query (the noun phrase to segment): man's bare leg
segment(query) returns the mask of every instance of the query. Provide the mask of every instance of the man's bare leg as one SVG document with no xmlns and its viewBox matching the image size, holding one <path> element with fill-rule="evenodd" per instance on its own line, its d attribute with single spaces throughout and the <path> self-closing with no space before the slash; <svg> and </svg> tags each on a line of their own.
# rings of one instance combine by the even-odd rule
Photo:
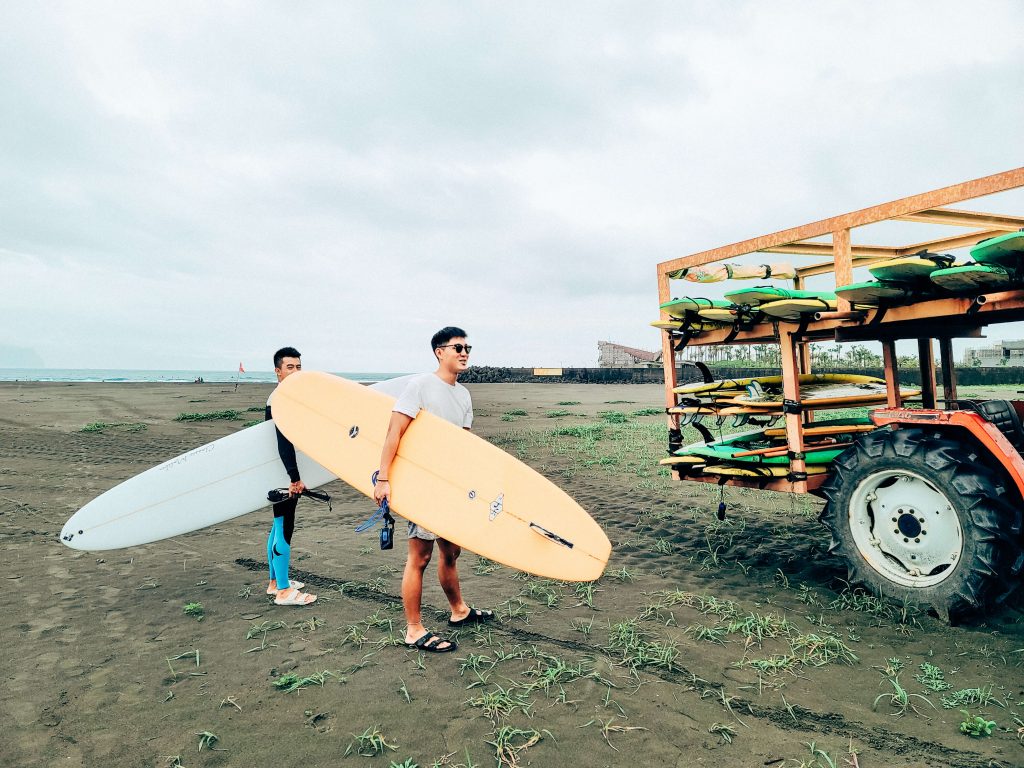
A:
<svg viewBox="0 0 1024 768">
<path fill-rule="evenodd" d="M 438 537 L 437 542 L 441 555 L 438 564 L 438 576 L 440 584 L 449 602 L 452 613 L 451 620 L 456 621 L 466 618 L 470 611 L 470 607 L 463 600 L 457 568 L 457 560 L 461 552 L 461 547 Z"/>
<path fill-rule="evenodd" d="M 405 615 L 407 621 L 406 642 L 413 643 L 428 632 L 422 623 L 421 611 L 422 597 L 423 574 L 432 557 L 433 541 L 413 537 L 408 539 L 408 553 L 402 580 L 402 598 Z"/>
</svg>

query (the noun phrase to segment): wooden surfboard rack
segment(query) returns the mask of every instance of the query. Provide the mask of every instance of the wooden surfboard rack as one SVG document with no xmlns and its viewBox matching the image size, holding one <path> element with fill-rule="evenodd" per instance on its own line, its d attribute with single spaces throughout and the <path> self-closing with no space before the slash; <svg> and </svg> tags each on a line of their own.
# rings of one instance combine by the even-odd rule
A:
<svg viewBox="0 0 1024 768">
<path fill-rule="evenodd" d="M 800 403 L 799 374 L 811 373 L 810 342 L 879 341 L 882 345 L 889 409 L 901 409 L 896 340 L 916 340 L 921 372 L 923 409 L 936 409 L 939 401 L 934 345 L 939 347 L 943 403 L 957 401 L 957 387 L 952 345 L 952 338 L 978 338 L 986 325 L 1024 320 L 1024 288 L 964 296 L 949 296 L 869 309 L 856 308 L 840 297 L 835 309 L 797 322 L 767 319 L 746 326 L 728 327 L 685 334 L 667 327 L 662 333 L 666 407 L 675 408 L 678 362 L 681 350 L 689 346 L 777 343 L 780 347 L 784 399 Z M 666 261 L 657 265 L 659 304 L 671 301 L 669 273 L 756 254 L 804 257 L 810 262 L 797 267 L 790 286 L 801 291 L 808 277 L 833 274 L 833 288 L 853 283 L 853 267 L 866 267 L 928 251 L 933 252 L 972 246 L 985 239 L 1024 229 L 1024 217 L 975 211 L 951 207 L 968 200 L 1024 187 L 1024 167 L 964 182 L 773 233 Z M 815 491 L 827 481 L 828 474 L 808 475 L 802 457 L 791 463 L 791 476 L 766 480 L 673 472 L 674 478 L 802 493 Z M 884 245 L 855 242 L 854 233 L 862 228 L 890 221 L 957 227 L 956 235 Z M 812 417 L 797 410 L 784 415 L 788 448 L 796 457 L 804 453 L 804 428 Z M 669 429 L 679 429 L 679 415 L 669 413 Z M 677 320 L 662 311 L 661 320 Z"/>
</svg>

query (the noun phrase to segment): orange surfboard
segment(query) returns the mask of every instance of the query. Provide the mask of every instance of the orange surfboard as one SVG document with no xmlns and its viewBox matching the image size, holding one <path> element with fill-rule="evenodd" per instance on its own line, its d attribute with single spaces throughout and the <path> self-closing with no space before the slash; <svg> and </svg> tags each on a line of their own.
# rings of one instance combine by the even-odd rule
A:
<svg viewBox="0 0 1024 768">
<path fill-rule="evenodd" d="M 421 411 L 406 431 L 389 474 L 392 511 L 448 540 L 492 560 L 539 576 L 570 581 L 591 581 L 602 575 L 612 548 L 603 530 L 577 502 L 535 470 L 479 437 L 432 414 Z M 330 374 L 306 371 L 289 375 L 275 390 L 273 403 L 274 419 L 281 431 L 298 448 L 368 497 L 373 495 L 371 475 L 377 468 L 395 398 Z"/>
</svg>

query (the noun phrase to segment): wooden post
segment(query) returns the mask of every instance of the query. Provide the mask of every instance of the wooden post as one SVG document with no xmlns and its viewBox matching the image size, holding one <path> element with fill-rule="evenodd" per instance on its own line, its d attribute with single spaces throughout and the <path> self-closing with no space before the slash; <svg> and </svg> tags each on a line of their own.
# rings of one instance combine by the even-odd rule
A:
<svg viewBox="0 0 1024 768">
<path fill-rule="evenodd" d="M 665 399 L 666 409 L 673 407 L 676 403 L 676 397 L 672 390 L 677 385 L 676 364 L 676 355 L 672 332 L 665 329 L 662 333 L 662 352 L 663 362 Z M 670 300 L 670 288 L 668 274 L 658 269 L 658 280 L 659 304 L 664 304 Z M 680 429 L 678 414 L 666 414 L 669 431 Z M 663 321 L 670 318 L 667 312 L 661 311 L 660 316 Z M 680 478 L 679 471 L 673 468 L 672 475 L 675 480 Z"/>
<path fill-rule="evenodd" d="M 897 408 L 902 407 L 902 399 L 900 393 L 899 375 L 897 358 L 894 340 L 883 340 L 883 357 L 885 378 L 887 387 L 887 404 L 889 408 Z"/>
<path fill-rule="evenodd" d="M 800 393 L 797 344 L 791 331 L 780 328 L 779 333 L 783 382 L 783 393 L 784 401 L 801 402 Z M 792 412 L 784 415 L 788 447 L 791 452 L 803 454 L 803 421 L 801 412 Z M 791 460 L 790 466 L 791 472 L 806 472 L 806 461 L 800 458 Z M 793 490 L 800 493 L 807 492 L 807 482 L 803 481 L 793 481 Z"/>
<path fill-rule="evenodd" d="M 918 342 L 919 365 L 922 385 L 922 404 L 925 409 L 936 409 L 936 397 L 937 389 L 932 338 L 920 338 Z"/>
<path fill-rule="evenodd" d="M 835 283 L 836 287 L 852 284 L 853 277 L 851 235 L 849 227 L 833 231 L 833 254 L 835 274 Z M 839 298 L 837 302 L 837 311 L 843 312 L 851 310 L 851 304 L 847 299 Z"/>
<path fill-rule="evenodd" d="M 942 371 L 944 398 L 944 406 L 947 410 L 951 407 L 951 403 L 957 399 L 957 388 L 955 364 L 953 357 L 952 340 L 949 338 L 939 338 L 940 360 Z"/>
</svg>

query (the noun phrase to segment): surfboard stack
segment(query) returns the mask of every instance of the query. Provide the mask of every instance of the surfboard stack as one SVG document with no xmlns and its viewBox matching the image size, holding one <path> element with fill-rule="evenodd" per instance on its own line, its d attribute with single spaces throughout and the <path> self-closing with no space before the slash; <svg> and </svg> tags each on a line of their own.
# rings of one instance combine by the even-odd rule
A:
<svg viewBox="0 0 1024 768">
<path fill-rule="evenodd" d="M 828 292 L 798 290 L 771 286 L 755 286 L 726 293 L 724 300 L 693 297 L 676 298 L 659 306 L 671 316 L 671 320 L 656 320 L 650 324 L 662 330 L 699 332 L 730 326 L 748 327 L 758 323 L 780 320 L 797 321 L 807 315 L 836 309 L 836 294 Z"/>
<path fill-rule="evenodd" d="M 687 474 L 735 475 L 774 477 L 788 474 L 789 457 L 785 429 L 775 425 L 783 415 L 782 376 L 726 379 L 682 385 L 673 390 L 680 398 L 679 404 L 668 411 L 679 416 L 681 426 L 699 424 L 706 440 L 681 448 L 661 462 Z M 804 410 L 823 410 L 878 405 L 887 401 L 886 386 L 884 379 L 852 374 L 807 374 L 800 376 L 801 405 Z M 804 449 L 809 474 L 821 473 L 859 432 L 875 429 L 866 418 L 815 421 L 804 428 Z M 721 436 L 714 441 L 713 429 L 723 429 L 730 420 L 732 427 L 755 423 L 760 428 L 738 435 Z M 920 389 L 901 387 L 900 397 L 907 399 L 920 394 Z"/>
<path fill-rule="evenodd" d="M 673 392 L 680 396 L 679 404 L 668 411 L 680 416 L 681 423 L 701 422 L 706 417 L 748 416 L 777 417 L 782 415 L 783 396 L 782 392 L 783 376 L 766 376 L 728 379 L 687 384 L 675 387 Z M 886 385 L 884 379 L 856 374 L 804 374 L 799 377 L 802 406 L 804 410 L 835 409 L 879 404 L 886 401 Z M 907 399 L 920 393 L 919 389 L 901 387 L 901 397 Z"/>
<path fill-rule="evenodd" d="M 783 477 L 788 474 L 790 461 L 784 427 L 774 427 L 731 435 L 708 443 L 695 443 L 679 449 L 675 455 L 662 460 L 661 464 L 671 466 L 684 474 L 701 474 L 722 476 Z M 827 471 L 830 463 L 850 445 L 857 435 L 877 428 L 866 418 L 823 421 L 805 429 L 804 453 L 807 474 L 819 474 Z"/>
<path fill-rule="evenodd" d="M 951 255 L 922 253 L 877 264 L 869 268 L 873 280 L 838 287 L 835 294 L 859 306 L 874 307 L 882 303 L 901 304 L 941 297 L 945 295 L 979 293 L 992 290 L 1004 290 L 1024 285 L 1024 232 L 1013 232 L 983 241 L 970 250 L 973 261 L 956 263 Z"/>
</svg>

